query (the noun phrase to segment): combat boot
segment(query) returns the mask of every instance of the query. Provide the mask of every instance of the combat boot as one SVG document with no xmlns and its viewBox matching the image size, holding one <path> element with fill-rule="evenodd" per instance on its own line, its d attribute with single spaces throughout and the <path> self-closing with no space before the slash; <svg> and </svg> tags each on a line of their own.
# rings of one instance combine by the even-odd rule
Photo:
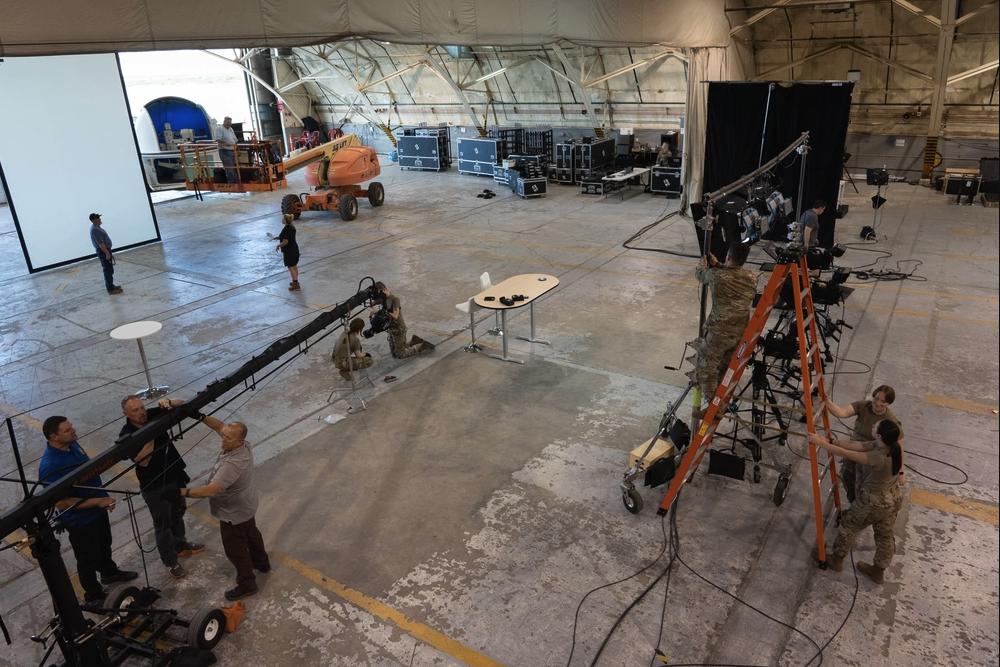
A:
<svg viewBox="0 0 1000 667">
<path fill-rule="evenodd" d="M 884 583 L 884 569 L 859 561 L 857 564 L 857 569 L 863 573 L 875 583 L 880 585 Z"/>
</svg>

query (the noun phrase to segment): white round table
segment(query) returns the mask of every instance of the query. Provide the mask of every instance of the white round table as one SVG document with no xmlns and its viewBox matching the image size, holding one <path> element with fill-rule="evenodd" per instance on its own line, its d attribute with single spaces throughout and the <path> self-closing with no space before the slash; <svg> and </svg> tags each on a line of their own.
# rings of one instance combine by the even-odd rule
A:
<svg viewBox="0 0 1000 667">
<path fill-rule="evenodd" d="M 141 338 L 154 334 L 162 328 L 162 323 L 155 321 L 137 321 L 120 326 L 110 331 L 109 335 L 112 339 L 121 340 L 136 340 L 148 386 L 141 391 L 135 392 L 138 397 L 145 399 L 153 399 L 169 393 L 169 386 L 155 386 L 152 382 L 148 365 Z"/>
</svg>

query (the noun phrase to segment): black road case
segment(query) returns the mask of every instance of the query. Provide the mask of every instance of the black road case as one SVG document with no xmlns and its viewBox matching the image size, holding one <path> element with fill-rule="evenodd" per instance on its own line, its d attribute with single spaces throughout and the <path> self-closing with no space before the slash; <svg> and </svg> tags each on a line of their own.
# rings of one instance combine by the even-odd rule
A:
<svg viewBox="0 0 1000 667">
<path fill-rule="evenodd" d="M 399 159 L 400 168 L 423 170 L 440 171 L 447 168 L 447 163 L 440 153 L 438 137 L 432 136 L 402 136 L 397 139 L 398 143 L 397 147 Z"/>
<path fill-rule="evenodd" d="M 650 178 L 650 191 L 654 193 L 659 193 L 666 194 L 668 198 L 674 198 L 679 197 L 682 190 L 681 181 L 681 171 L 680 167 L 653 166 Z"/>
</svg>

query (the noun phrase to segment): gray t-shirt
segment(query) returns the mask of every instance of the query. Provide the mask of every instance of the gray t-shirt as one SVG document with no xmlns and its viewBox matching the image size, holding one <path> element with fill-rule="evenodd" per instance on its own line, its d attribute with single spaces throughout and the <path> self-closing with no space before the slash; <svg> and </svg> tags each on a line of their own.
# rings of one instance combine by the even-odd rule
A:
<svg viewBox="0 0 1000 667">
<path fill-rule="evenodd" d="M 253 475 L 254 471 L 253 458 L 249 443 L 244 443 L 244 445 L 228 452 L 220 452 L 212 472 L 211 482 L 219 485 L 223 489 L 210 499 L 210 511 L 212 515 L 222 521 L 234 524 L 243 523 L 254 517 L 258 504 L 258 495 Z"/>
<path fill-rule="evenodd" d="M 891 488 L 897 481 L 897 475 L 892 472 L 892 460 L 888 447 L 881 445 L 877 445 L 874 449 L 866 453 L 867 462 L 866 466 L 868 474 L 864 476 L 864 481 L 859 485 L 862 491 L 871 496 L 879 494 Z"/>
<path fill-rule="evenodd" d="M 100 244 L 104 243 L 109 252 L 112 250 L 112 242 L 110 237 L 105 230 L 95 224 L 91 224 L 90 238 L 95 251 L 100 252 Z"/>
<path fill-rule="evenodd" d="M 810 238 L 810 247 L 818 245 L 819 219 L 814 209 L 807 209 L 801 216 L 799 222 L 799 233 L 804 244 L 805 232 L 807 228 L 812 230 Z"/>
</svg>

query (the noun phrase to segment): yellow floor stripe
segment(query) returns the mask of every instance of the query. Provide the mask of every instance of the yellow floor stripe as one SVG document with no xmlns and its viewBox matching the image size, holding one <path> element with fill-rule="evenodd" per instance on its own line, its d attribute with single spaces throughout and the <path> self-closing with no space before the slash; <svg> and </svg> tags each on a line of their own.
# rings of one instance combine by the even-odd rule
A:
<svg viewBox="0 0 1000 667">
<path fill-rule="evenodd" d="M 942 407 L 966 412 L 974 414 L 989 415 L 995 415 L 1000 406 L 993 404 L 985 404 L 951 397 L 942 395 L 925 395 L 921 398 L 924 402 Z"/>
<path fill-rule="evenodd" d="M 336 595 L 349 603 L 394 625 L 417 639 L 470 666 L 497 666 L 501 664 L 477 652 L 461 643 L 426 625 L 416 621 L 390 606 L 327 577 L 317 570 L 286 554 L 272 553 L 272 557 L 328 591 Z"/>
<path fill-rule="evenodd" d="M 502 665 L 438 631 L 409 617 L 388 605 L 328 577 L 318 570 L 301 562 L 288 554 L 272 551 L 270 555 L 273 561 L 278 561 L 316 584 L 347 602 L 375 616 L 396 626 L 413 637 L 466 664 L 475 667 L 497 666 Z M 187 512 L 188 516 L 193 516 L 207 525 L 217 525 L 217 520 L 196 506 L 189 506 Z"/>
<path fill-rule="evenodd" d="M 911 492 L 911 500 L 915 504 L 944 512 L 963 516 L 996 526 L 1000 525 L 1000 513 L 997 506 L 977 501 L 959 498 L 917 488 L 913 488 Z"/>
</svg>

